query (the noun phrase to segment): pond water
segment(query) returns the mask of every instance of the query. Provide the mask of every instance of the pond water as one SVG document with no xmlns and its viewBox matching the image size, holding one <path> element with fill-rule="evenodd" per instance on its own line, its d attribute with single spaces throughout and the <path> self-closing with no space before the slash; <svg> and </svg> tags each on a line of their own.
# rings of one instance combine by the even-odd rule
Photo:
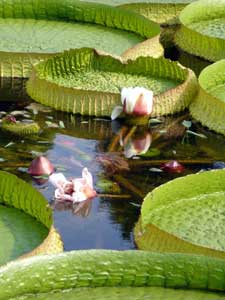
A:
<svg viewBox="0 0 225 300">
<path fill-rule="evenodd" d="M 211 132 L 190 118 L 187 112 L 171 117 L 164 117 L 154 121 L 149 128 L 144 130 L 139 128 L 126 126 L 122 122 L 105 119 L 75 116 L 55 111 L 35 104 L 29 99 L 24 90 L 24 80 L 1 79 L 1 92 L 0 111 L 14 113 L 18 119 L 32 119 L 38 122 L 42 130 L 39 136 L 28 138 L 18 138 L 2 132 L 0 138 L 0 168 L 15 174 L 32 184 L 36 188 L 46 197 L 54 211 L 55 226 L 61 234 L 65 250 L 98 248 L 123 250 L 128 249 L 135 249 L 133 234 L 133 228 L 139 217 L 141 204 L 144 196 L 157 186 L 177 177 L 197 172 L 203 169 L 211 168 L 216 161 L 225 161 L 225 155 L 224 148 L 225 144 L 224 137 Z M 80 177 L 83 167 L 87 167 L 93 175 L 95 188 L 98 194 L 93 200 L 89 200 L 77 205 L 57 203 L 54 200 L 54 187 L 48 182 L 41 185 L 33 180 L 26 171 L 34 157 L 41 154 L 45 155 L 56 168 L 57 172 L 61 172 L 68 178 Z M 182 173 L 170 173 L 160 171 L 160 165 L 171 160 L 178 160 L 186 167 Z M 134 155 L 134 147 L 143 143 L 147 140 L 152 142 L 147 154 L 142 156 Z M 194 134 L 186 133 L 185 121 L 192 121 L 190 129 Z"/>
</svg>

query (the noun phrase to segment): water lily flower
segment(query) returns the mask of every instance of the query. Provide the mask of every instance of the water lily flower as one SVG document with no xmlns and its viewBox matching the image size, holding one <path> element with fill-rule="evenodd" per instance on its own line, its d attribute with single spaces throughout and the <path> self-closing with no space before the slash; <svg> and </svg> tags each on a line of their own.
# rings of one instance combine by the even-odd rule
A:
<svg viewBox="0 0 225 300">
<path fill-rule="evenodd" d="M 94 197 L 96 196 L 96 192 L 93 187 L 93 181 L 92 174 L 89 172 L 87 168 L 84 168 L 82 172 L 82 178 L 76 178 L 71 180 L 67 180 L 65 176 L 61 173 L 53 173 L 49 178 L 50 182 L 56 187 L 55 194 L 55 198 L 60 201 L 70 201 L 74 203 L 76 203 L 81 202 Z"/>
<path fill-rule="evenodd" d="M 28 173 L 32 176 L 38 176 L 49 175 L 53 173 L 55 169 L 53 165 L 51 163 L 46 157 L 42 156 L 38 156 L 32 161 L 30 166 L 28 169 Z"/>
<path fill-rule="evenodd" d="M 111 115 L 111 119 L 114 120 L 123 112 L 129 115 L 133 115 L 137 117 L 147 116 L 151 114 L 153 109 L 153 93 L 152 91 L 142 87 L 130 87 L 126 88 L 122 88 L 121 94 L 121 98 L 122 106 L 116 106 L 113 110 Z"/>
<path fill-rule="evenodd" d="M 171 160 L 173 161 L 170 161 L 166 163 L 161 165 L 160 169 L 169 173 L 182 173 L 184 171 L 185 167 L 177 161 L 175 160 Z"/>
<path fill-rule="evenodd" d="M 127 143 L 123 145 L 123 141 L 120 141 L 120 144 L 124 146 L 124 154 L 126 158 L 130 158 L 134 156 L 139 155 L 146 153 L 151 145 L 152 139 L 152 137 L 150 133 L 147 133 L 143 136 L 131 136 L 127 142 Z"/>
</svg>

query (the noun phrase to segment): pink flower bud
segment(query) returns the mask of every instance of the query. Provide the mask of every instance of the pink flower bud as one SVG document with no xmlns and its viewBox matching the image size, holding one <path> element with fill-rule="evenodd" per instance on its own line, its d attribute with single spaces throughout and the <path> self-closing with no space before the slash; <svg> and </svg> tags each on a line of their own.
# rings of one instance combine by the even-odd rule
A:
<svg viewBox="0 0 225 300">
<path fill-rule="evenodd" d="M 164 171 L 168 172 L 169 173 L 182 173 L 185 169 L 185 167 L 178 162 L 179 161 L 173 160 L 171 161 L 170 161 L 164 164 L 162 164 L 160 168 Z"/>
<path fill-rule="evenodd" d="M 40 156 L 38 157 L 37 157 L 32 161 L 30 166 L 28 169 L 28 173 L 32 176 L 36 176 L 49 175 L 53 173 L 55 168 L 53 166 L 49 160 L 45 157 L 44 156 Z"/>
<path fill-rule="evenodd" d="M 5 116 L 4 120 L 10 123 L 15 123 L 15 125 L 17 121 L 15 117 L 16 116 L 10 115 L 6 115 L 8 116 Z"/>
</svg>

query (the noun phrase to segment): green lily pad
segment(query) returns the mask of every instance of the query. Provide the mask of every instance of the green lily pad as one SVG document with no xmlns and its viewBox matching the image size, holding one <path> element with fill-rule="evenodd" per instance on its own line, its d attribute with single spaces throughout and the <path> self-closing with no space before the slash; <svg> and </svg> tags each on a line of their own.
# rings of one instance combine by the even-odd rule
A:
<svg viewBox="0 0 225 300">
<path fill-rule="evenodd" d="M 117 55 L 120 55 L 128 49 L 142 42 L 159 34 L 160 30 L 157 24 L 133 12 L 101 4 L 83 2 L 66 0 L 65 1 L 55 0 L 50 1 L 40 0 L 35 1 L 31 0 L 14 0 L 7 2 L 0 0 L 0 51 L 1 77 L 28 77 L 32 66 L 41 60 L 67 49 L 85 47 L 92 47 L 102 51 Z M 162 55 L 162 48 L 158 47 L 159 55 Z M 149 47 L 147 54 L 152 52 Z"/>
<path fill-rule="evenodd" d="M 183 9 L 186 5 L 196 0 L 95 0 L 95 2 L 118 6 L 134 11 L 158 23 L 164 23 L 170 21 L 179 15 L 179 14 Z"/>
<path fill-rule="evenodd" d="M 178 63 L 162 58 L 141 57 L 134 60 L 123 61 L 108 55 L 100 54 L 95 49 L 85 48 L 67 51 L 62 54 L 36 65 L 27 85 L 28 94 L 36 101 L 59 110 L 85 115 L 110 116 L 113 109 L 116 105 L 121 105 L 120 94 L 122 87 L 137 86 L 141 86 L 153 90 L 155 96 L 154 101 L 153 116 L 165 115 L 177 112 L 183 110 L 189 105 L 196 93 L 198 88 L 196 78 L 192 71 L 181 67 Z"/>
<path fill-rule="evenodd" d="M 147 195 L 143 203 L 141 211 L 141 227 L 144 234 L 150 224 L 155 226 L 161 230 L 170 234 L 181 240 L 200 247 L 220 251 L 225 251 L 224 225 L 225 219 L 225 183 L 225 170 L 217 170 L 190 175 L 182 178 L 176 179 L 157 188 Z"/>
<path fill-rule="evenodd" d="M 158 299 L 154 297 L 149 298 L 147 294 L 148 291 L 150 296 L 153 290 L 148 287 L 152 287 L 175 288 L 174 295 L 178 294 L 178 299 L 198 299 L 201 298 L 203 291 L 214 292 L 214 294 L 205 294 L 205 299 L 215 296 L 213 299 L 220 299 L 220 295 L 215 292 L 224 292 L 224 279 L 225 263 L 224 259 L 211 258 L 202 256 L 182 254 L 166 254 L 141 251 L 124 251 L 91 250 L 87 251 L 74 251 L 56 255 L 35 257 L 19 262 L 14 262 L 0 269 L 0 300 L 19 299 L 27 299 L 26 296 L 30 299 L 37 297 L 37 299 L 74 299 L 74 294 L 76 299 L 85 299 L 82 295 L 82 290 L 85 296 L 89 290 L 88 299 L 96 299 L 98 293 L 99 299 Z M 177 299 L 172 296 L 174 291 L 166 290 L 159 290 L 164 296 L 162 299 Z M 183 289 L 197 289 L 201 291 L 195 293 L 190 291 L 189 298 L 187 293 Z M 125 297 L 116 297 L 115 291 L 120 295 L 124 295 Z M 165 297 L 167 291 L 172 298 Z M 220 293 L 223 297 L 225 293 Z M 137 298 L 132 298 L 136 294 Z M 98 292 L 102 292 L 101 296 Z"/>
<path fill-rule="evenodd" d="M 29 123 L 23 122 L 12 123 L 12 122 L 3 121 L 1 125 L 1 129 L 14 135 L 22 136 L 26 136 L 38 134 L 40 130 L 38 123 L 34 122 Z"/>
<path fill-rule="evenodd" d="M 6 264 L 5 263 L 33 250 L 35 248 L 41 244 L 48 234 L 48 229 L 42 224 L 30 216 L 16 209 L 0 205 L 0 235 L 1 239 L 5 243 L 1 243 L 0 250 L 0 265 Z"/>
<path fill-rule="evenodd" d="M 0 238 L 3 241 L 0 246 L 0 265 L 5 263 L 20 256 L 26 256 L 44 253 L 57 253 L 62 251 L 62 243 L 58 234 L 53 227 L 53 222 L 52 211 L 44 197 L 35 189 L 31 186 L 15 176 L 6 172 L 0 171 L 0 179 L 1 183 L 0 188 Z"/>
<path fill-rule="evenodd" d="M 224 0 L 216 0 L 212 1 L 208 0 L 200 0 L 187 6 L 181 13 L 179 17 L 182 24 L 175 34 L 175 43 L 181 48 L 187 52 L 198 56 L 202 57 L 211 61 L 217 61 L 221 59 L 225 58 L 225 4 Z"/>
<path fill-rule="evenodd" d="M 169 289 L 157 287 L 106 287 L 101 288 L 82 288 L 69 290 L 67 291 L 50 293 L 46 294 L 40 294 L 33 296 L 30 295 L 26 297 L 23 296 L 15 298 L 18 300 L 30 300 L 34 299 L 39 300 L 48 300 L 52 299 L 57 300 L 66 300 L 70 300 L 74 299 L 83 300 L 89 299 L 90 300 L 103 300 L 108 299 L 119 300 L 124 299 L 135 300 L 139 300 L 143 299 L 148 300 L 187 300 L 216 300 L 225 299 L 225 296 L 222 294 L 203 291 L 183 290 L 173 289 Z"/>
<path fill-rule="evenodd" d="M 199 77 L 200 90 L 198 94 L 190 108 L 190 111 L 193 117 L 198 120 L 204 125 L 217 132 L 225 135 L 225 124 L 224 120 L 225 110 L 225 58 L 205 68 L 201 73 Z"/>
</svg>

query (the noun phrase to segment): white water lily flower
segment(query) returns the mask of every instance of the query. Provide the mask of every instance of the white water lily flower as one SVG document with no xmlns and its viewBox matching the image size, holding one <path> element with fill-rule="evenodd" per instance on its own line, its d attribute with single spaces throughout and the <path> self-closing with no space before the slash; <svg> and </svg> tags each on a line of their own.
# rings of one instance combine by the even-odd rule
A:
<svg viewBox="0 0 225 300">
<path fill-rule="evenodd" d="M 137 116 L 146 116 L 151 114 L 153 109 L 153 92 L 145 88 L 141 87 L 129 87 L 127 88 L 123 88 L 121 92 L 121 101 L 123 106 L 116 106 L 113 110 L 111 115 L 111 119 L 113 120 L 117 118 L 122 112 L 122 111 L 127 114 Z"/>
<path fill-rule="evenodd" d="M 92 198 L 96 196 L 96 192 L 93 187 L 93 180 L 92 175 L 88 170 L 87 168 L 84 168 L 82 172 L 82 178 L 72 179 L 74 180 L 68 181 L 66 178 L 62 173 L 53 173 L 49 178 L 50 182 L 56 187 L 55 194 L 55 198 L 60 201 L 70 201 L 74 203 L 84 201 L 90 198 Z"/>
</svg>

